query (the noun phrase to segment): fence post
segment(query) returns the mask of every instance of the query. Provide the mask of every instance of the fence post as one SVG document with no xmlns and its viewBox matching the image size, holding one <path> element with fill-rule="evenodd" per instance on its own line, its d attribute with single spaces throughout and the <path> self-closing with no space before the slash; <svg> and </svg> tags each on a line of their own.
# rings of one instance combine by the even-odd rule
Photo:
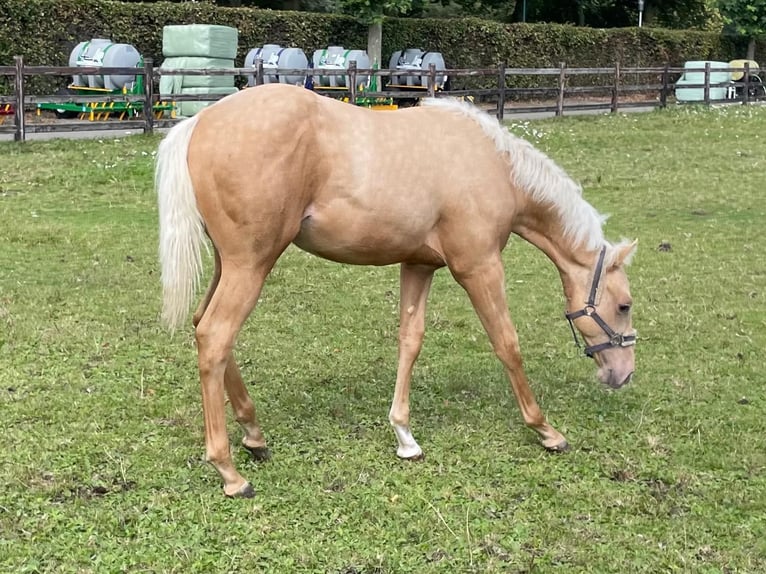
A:
<svg viewBox="0 0 766 574">
<path fill-rule="evenodd" d="M 255 86 L 264 85 L 264 75 L 263 60 L 257 57 L 255 65 L 256 69 L 255 80 Z"/>
<path fill-rule="evenodd" d="M 153 61 L 150 57 L 144 60 L 144 81 L 145 97 L 143 106 L 144 110 L 144 115 L 145 125 L 143 130 L 145 134 L 150 134 L 153 132 L 154 120 L 154 74 Z"/>
<path fill-rule="evenodd" d="M 710 62 L 705 63 L 704 82 L 704 87 L 703 96 L 704 104 L 710 106 L 710 72 L 711 66 Z"/>
<path fill-rule="evenodd" d="M 433 98 L 435 97 L 436 87 L 436 65 L 433 63 L 429 63 L 428 86 L 428 97 Z"/>
<path fill-rule="evenodd" d="M 24 69 L 23 56 L 14 56 L 15 67 L 14 86 L 14 94 L 16 98 L 15 105 L 15 115 L 14 113 L 15 124 L 14 141 L 19 142 L 24 142 L 26 134 L 25 130 L 24 87 Z"/>
<path fill-rule="evenodd" d="M 667 97 L 669 89 L 669 63 L 666 63 L 663 70 L 662 79 L 662 87 L 660 93 L 660 108 L 667 108 Z"/>
<path fill-rule="evenodd" d="M 564 106 L 564 95 L 566 79 L 566 62 L 561 62 L 559 66 L 558 93 L 556 109 L 555 115 L 558 117 L 563 116 Z"/>
<path fill-rule="evenodd" d="M 614 78 L 612 90 L 611 113 L 617 113 L 619 108 L 619 96 L 620 74 L 620 64 L 617 60 L 614 67 Z"/>
<path fill-rule="evenodd" d="M 504 63 L 499 66 L 498 87 L 497 119 L 501 122 L 504 118 L 504 111 L 506 96 L 506 65 Z"/>
<path fill-rule="evenodd" d="M 348 85 L 350 93 L 349 98 L 350 103 L 356 104 L 357 96 L 357 61 L 350 61 L 348 68 Z"/>
<path fill-rule="evenodd" d="M 742 101 L 743 105 L 747 105 L 749 103 L 750 93 L 750 63 L 746 61 L 744 64 L 744 74 L 743 78 L 744 84 L 743 88 Z"/>
</svg>

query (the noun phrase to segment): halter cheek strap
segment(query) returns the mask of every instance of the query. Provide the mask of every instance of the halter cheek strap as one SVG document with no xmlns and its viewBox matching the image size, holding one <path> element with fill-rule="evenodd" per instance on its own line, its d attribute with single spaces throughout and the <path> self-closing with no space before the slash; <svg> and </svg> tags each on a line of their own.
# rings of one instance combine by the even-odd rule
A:
<svg viewBox="0 0 766 574">
<path fill-rule="evenodd" d="M 584 316 L 590 317 L 602 330 L 609 337 L 607 342 L 585 347 L 584 354 L 592 358 L 594 354 L 603 350 L 615 347 L 628 347 L 636 344 L 636 337 L 635 333 L 627 335 L 614 331 L 600 316 L 596 310 L 596 298 L 603 271 L 606 249 L 604 245 L 599 254 L 587 302 L 583 309 L 565 314 L 570 326 L 575 343 L 579 348 L 581 346 L 573 321 L 578 318 Z"/>
</svg>

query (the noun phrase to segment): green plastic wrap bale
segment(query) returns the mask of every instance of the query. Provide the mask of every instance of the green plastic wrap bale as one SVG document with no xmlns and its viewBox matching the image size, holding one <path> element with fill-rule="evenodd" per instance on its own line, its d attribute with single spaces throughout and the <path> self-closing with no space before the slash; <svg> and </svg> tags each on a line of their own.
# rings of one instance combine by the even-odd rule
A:
<svg viewBox="0 0 766 574">
<path fill-rule="evenodd" d="M 236 59 L 238 43 L 238 30 L 232 27 L 217 25 L 190 24 L 192 25 L 172 25 L 163 27 L 163 56 L 170 57 L 188 56 L 230 59 Z"/>
<path fill-rule="evenodd" d="M 194 115 L 204 108 L 213 104 L 216 100 L 209 101 L 205 100 L 203 101 L 185 101 L 177 103 L 177 115 L 187 117 Z M 221 95 L 228 95 L 240 91 L 236 88 L 224 88 L 182 88 L 181 93 L 185 95 L 202 95 L 206 94 Z"/>
<path fill-rule="evenodd" d="M 188 76 L 174 75 L 160 77 L 160 94 L 173 94 L 180 93 L 183 88 L 203 87 L 208 88 L 231 88 L 235 86 L 235 76 L 227 76 L 213 75 L 205 76 L 193 75 Z M 230 69 L 235 67 L 234 60 L 229 59 L 194 57 L 172 57 L 164 60 L 160 69 Z"/>
</svg>

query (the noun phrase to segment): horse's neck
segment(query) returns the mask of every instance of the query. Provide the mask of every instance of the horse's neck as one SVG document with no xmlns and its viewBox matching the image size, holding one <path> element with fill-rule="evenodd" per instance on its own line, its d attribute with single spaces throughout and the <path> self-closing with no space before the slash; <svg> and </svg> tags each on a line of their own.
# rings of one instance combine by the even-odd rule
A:
<svg viewBox="0 0 766 574">
<path fill-rule="evenodd" d="M 604 238 L 599 237 L 592 240 L 573 240 L 571 232 L 567 232 L 568 228 L 567 223 L 561 220 L 560 214 L 551 206 L 538 204 L 530 201 L 525 208 L 517 216 L 513 231 L 527 241 L 545 253 L 558 269 L 565 292 L 568 296 L 569 288 L 573 281 L 578 281 L 584 273 L 588 273 L 593 266 Z"/>
</svg>

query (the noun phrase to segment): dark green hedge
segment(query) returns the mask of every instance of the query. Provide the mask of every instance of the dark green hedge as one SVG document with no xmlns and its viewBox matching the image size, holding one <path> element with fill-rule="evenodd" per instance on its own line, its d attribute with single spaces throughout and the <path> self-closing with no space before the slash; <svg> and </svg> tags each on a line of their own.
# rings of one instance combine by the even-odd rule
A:
<svg viewBox="0 0 766 574">
<path fill-rule="evenodd" d="M 334 44 L 357 48 L 366 48 L 366 26 L 347 16 L 237 8 L 222 8 L 206 2 L 162 3 L 125 3 L 108 0 L 0 0 L 0 65 L 11 64 L 13 55 L 23 55 L 29 65 L 66 65 L 69 53 L 77 42 L 95 37 L 109 37 L 115 41 L 133 44 L 144 56 L 162 62 L 161 39 L 163 25 L 190 23 L 226 24 L 237 28 L 240 33 L 239 66 L 249 49 L 270 42 L 300 47 L 310 55 L 315 49 Z M 679 65 L 690 59 L 731 59 L 745 54 L 745 42 L 707 32 L 662 30 L 649 28 L 593 29 L 551 24 L 505 24 L 470 18 L 447 20 L 387 19 L 384 24 L 383 60 L 385 64 L 389 53 L 404 47 L 418 47 L 442 52 L 449 68 L 491 67 L 503 62 L 512 67 L 548 67 L 565 61 L 570 67 L 608 66 L 619 60 L 623 67 L 640 66 Z M 758 46 L 760 54 L 766 46 Z"/>
</svg>

